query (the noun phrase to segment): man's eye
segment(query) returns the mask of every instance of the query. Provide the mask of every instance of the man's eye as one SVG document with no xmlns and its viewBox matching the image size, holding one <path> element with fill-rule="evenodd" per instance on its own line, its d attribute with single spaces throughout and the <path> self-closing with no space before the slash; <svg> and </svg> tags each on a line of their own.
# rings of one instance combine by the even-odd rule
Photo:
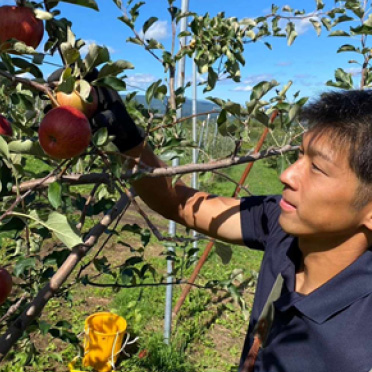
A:
<svg viewBox="0 0 372 372">
<path fill-rule="evenodd" d="M 319 172 L 324 173 L 320 168 L 315 165 L 317 164 L 312 163 L 311 166 L 312 164 L 312 169 Z"/>
</svg>

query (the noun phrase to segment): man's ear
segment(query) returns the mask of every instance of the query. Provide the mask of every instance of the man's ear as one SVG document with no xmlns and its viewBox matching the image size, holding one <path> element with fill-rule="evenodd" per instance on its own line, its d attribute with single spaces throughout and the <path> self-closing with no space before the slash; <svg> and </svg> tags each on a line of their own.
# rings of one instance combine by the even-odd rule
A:
<svg viewBox="0 0 372 372">
<path fill-rule="evenodd" d="M 365 210 L 363 222 L 363 224 L 372 234 L 372 202 L 369 202 L 364 208 Z"/>
</svg>

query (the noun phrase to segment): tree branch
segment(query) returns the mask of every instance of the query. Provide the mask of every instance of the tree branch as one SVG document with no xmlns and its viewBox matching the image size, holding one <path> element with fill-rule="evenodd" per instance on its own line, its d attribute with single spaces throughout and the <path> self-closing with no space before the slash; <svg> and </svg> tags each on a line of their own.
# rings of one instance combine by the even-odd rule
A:
<svg viewBox="0 0 372 372">
<path fill-rule="evenodd" d="M 35 82 L 29 79 L 16 76 L 14 76 L 11 74 L 5 71 L 0 70 L 0 75 L 3 76 L 13 82 L 18 82 L 24 85 L 28 86 L 37 90 L 43 92 L 48 95 L 49 98 L 56 107 L 60 106 L 59 105 L 53 95 L 52 90 L 45 85 Z"/>
<path fill-rule="evenodd" d="M 174 167 L 158 168 L 152 168 L 145 165 L 146 169 L 141 171 L 142 164 L 140 164 L 140 170 L 133 172 L 128 172 L 122 175 L 121 179 L 125 180 L 129 180 L 134 177 L 141 175 L 148 177 L 160 177 L 173 176 L 197 172 L 214 171 L 212 170 L 227 168 L 231 166 L 252 162 L 269 157 L 274 156 L 281 155 L 285 153 L 298 150 L 299 146 L 286 145 L 280 148 L 270 148 L 255 154 L 251 154 L 240 157 L 229 158 L 202 164 L 191 164 Z M 59 180 L 66 183 L 76 185 L 102 183 L 110 183 L 110 174 L 99 174 L 93 173 L 91 174 L 73 174 L 62 176 Z M 22 183 L 18 186 L 21 191 L 25 191 L 31 188 L 44 188 L 56 180 L 56 177 L 50 177 L 49 179 L 42 183 L 38 179 Z M 121 153 L 121 155 L 132 160 L 134 159 Z M 15 188 L 11 190 L 15 193 Z"/>
</svg>

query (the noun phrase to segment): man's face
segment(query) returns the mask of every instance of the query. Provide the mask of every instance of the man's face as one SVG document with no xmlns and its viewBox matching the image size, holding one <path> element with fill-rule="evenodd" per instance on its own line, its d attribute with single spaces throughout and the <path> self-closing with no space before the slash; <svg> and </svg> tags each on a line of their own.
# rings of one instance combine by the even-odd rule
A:
<svg viewBox="0 0 372 372">
<path fill-rule="evenodd" d="M 298 237 L 312 237 L 337 240 L 346 238 L 355 234 L 361 226 L 365 210 L 357 210 L 353 205 L 358 187 L 358 180 L 348 163 L 348 150 L 335 149 L 332 145 L 332 137 L 325 134 L 315 138 L 313 133 L 309 132 L 304 136 L 298 160 L 283 173 L 280 178 L 284 186 L 283 196 L 280 205 L 282 211 L 279 220 L 280 224 L 284 231 Z"/>
</svg>

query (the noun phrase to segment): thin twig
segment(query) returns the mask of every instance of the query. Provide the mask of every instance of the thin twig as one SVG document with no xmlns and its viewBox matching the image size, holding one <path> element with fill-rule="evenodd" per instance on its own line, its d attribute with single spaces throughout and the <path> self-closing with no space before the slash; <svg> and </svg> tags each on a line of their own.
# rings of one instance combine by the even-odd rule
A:
<svg viewBox="0 0 372 372">
<path fill-rule="evenodd" d="M 66 160 L 60 164 L 57 168 L 52 171 L 45 177 L 41 179 L 35 180 L 33 183 L 23 195 L 19 195 L 9 208 L 0 217 L 0 222 L 10 214 L 18 204 L 24 200 L 27 196 L 31 194 L 31 192 L 40 187 L 46 187 L 53 182 L 48 182 L 52 178 L 53 178 L 54 182 L 57 177 L 52 175 L 57 171 L 57 170 L 65 164 L 67 160 Z M 21 191 L 23 190 L 22 185 L 21 183 L 19 186 L 19 190 Z"/>
<path fill-rule="evenodd" d="M 0 324 L 5 320 L 14 314 L 20 307 L 22 303 L 27 297 L 27 295 L 25 294 L 23 294 L 16 303 L 11 306 L 7 311 L 0 319 Z"/>
<path fill-rule="evenodd" d="M 248 188 L 243 185 L 240 185 L 239 182 L 236 181 L 227 175 L 221 172 L 213 170 L 212 173 L 213 173 L 228 180 L 230 182 L 236 185 L 237 186 L 239 186 L 239 188 L 245 191 L 248 195 L 252 195 Z"/>
<path fill-rule="evenodd" d="M 50 88 L 49 88 L 45 85 L 35 82 L 29 79 L 17 76 L 13 76 L 13 75 L 5 71 L 0 70 L 0 75 L 5 77 L 11 81 L 14 82 L 18 82 L 22 84 L 43 92 L 48 95 L 49 98 L 52 102 L 54 106 L 58 107 L 60 105 L 54 97 L 52 92 Z"/>
</svg>

